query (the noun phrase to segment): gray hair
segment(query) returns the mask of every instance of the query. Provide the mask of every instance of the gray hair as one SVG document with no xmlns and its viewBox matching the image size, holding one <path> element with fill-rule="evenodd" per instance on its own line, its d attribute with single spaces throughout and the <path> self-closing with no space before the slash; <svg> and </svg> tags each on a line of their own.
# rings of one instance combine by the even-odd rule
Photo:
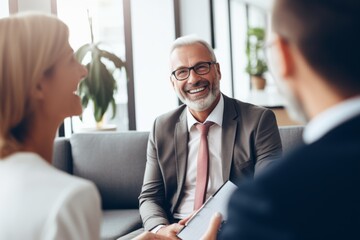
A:
<svg viewBox="0 0 360 240">
<path fill-rule="evenodd" d="M 171 47 L 170 54 L 176 49 L 183 46 L 187 46 L 192 45 L 198 43 L 206 47 L 210 54 L 213 61 L 217 61 L 216 58 L 213 48 L 211 47 L 209 43 L 202 39 L 194 35 L 186 35 L 188 36 L 183 36 L 176 39 L 173 43 Z"/>
</svg>

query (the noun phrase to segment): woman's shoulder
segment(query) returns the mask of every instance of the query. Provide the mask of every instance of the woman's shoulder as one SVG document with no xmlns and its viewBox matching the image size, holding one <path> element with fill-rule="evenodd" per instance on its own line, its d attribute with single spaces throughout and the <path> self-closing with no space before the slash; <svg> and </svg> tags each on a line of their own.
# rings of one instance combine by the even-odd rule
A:
<svg viewBox="0 0 360 240">
<path fill-rule="evenodd" d="M 11 155 L 4 159 L 4 163 L 8 165 L 7 169 L 20 178 L 21 179 L 12 179 L 15 181 L 21 181 L 25 185 L 31 185 L 33 189 L 37 189 L 44 194 L 44 196 L 51 198 L 65 197 L 67 195 L 71 196 L 72 195 L 87 192 L 97 197 L 98 193 L 97 189 L 93 183 L 86 179 L 71 175 L 56 168 L 42 158 L 38 154 L 29 152 L 20 152 Z"/>
</svg>

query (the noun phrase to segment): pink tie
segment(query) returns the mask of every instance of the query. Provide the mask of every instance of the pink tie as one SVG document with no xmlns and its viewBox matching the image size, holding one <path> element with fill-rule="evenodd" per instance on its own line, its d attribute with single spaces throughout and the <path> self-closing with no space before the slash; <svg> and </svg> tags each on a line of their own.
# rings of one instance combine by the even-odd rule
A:
<svg viewBox="0 0 360 240">
<path fill-rule="evenodd" d="M 196 187 L 195 193 L 194 210 L 196 210 L 200 208 L 204 202 L 205 200 L 208 180 L 209 160 L 209 154 L 207 136 L 210 126 L 213 125 L 213 122 L 207 122 L 204 124 L 196 124 L 196 128 L 200 131 L 201 136 L 200 138 L 200 142 L 198 154 L 197 166 Z"/>
</svg>

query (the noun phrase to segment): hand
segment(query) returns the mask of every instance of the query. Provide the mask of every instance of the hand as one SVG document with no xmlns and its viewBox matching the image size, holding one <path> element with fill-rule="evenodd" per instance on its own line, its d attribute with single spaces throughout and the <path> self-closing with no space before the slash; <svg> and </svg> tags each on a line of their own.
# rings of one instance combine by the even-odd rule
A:
<svg viewBox="0 0 360 240">
<path fill-rule="evenodd" d="M 149 232 L 145 232 L 141 234 L 134 238 L 134 240 L 171 240 L 171 238 L 168 238 L 168 237 L 153 233 Z"/>
<path fill-rule="evenodd" d="M 176 234 L 185 226 L 177 223 L 173 223 L 175 224 L 168 225 L 163 227 L 158 230 L 156 234 L 159 235 L 161 235 L 167 237 L 171 239 L 175 239 L 177 240 L 179 239 Z"/>
<path fill-rule="evenodd" d="M 178 224 L 182 225 L 186 225 L 186 224 L 192 217 L 196 211 L 195 211 L 192 213 L 187 217 L 179 221 Z"/>
<path fill-rule="evenodd" d="M 216 240 L 217 236 L 217 233 L 221 224 L 222 218 L 221 214 L 217 212 L 217 213 L 214 214 L 211 219 L 207 230 L 205 234 L 201 237 L 201 240 Z"/>
</svg>

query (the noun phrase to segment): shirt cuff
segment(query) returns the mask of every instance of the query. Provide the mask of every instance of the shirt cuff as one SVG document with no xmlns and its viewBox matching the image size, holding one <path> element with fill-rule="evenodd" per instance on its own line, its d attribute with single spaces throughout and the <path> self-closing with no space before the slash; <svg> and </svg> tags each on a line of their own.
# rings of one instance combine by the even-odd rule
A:
<svg viewBox="0 0 360 240">
<path fill-rule="evenodd" d="M 157 233 L 159 229 L 160 229 L 166 225 L 159 225 L 157 226 L 150 231 L 153 233 Z"/>
</svg>

